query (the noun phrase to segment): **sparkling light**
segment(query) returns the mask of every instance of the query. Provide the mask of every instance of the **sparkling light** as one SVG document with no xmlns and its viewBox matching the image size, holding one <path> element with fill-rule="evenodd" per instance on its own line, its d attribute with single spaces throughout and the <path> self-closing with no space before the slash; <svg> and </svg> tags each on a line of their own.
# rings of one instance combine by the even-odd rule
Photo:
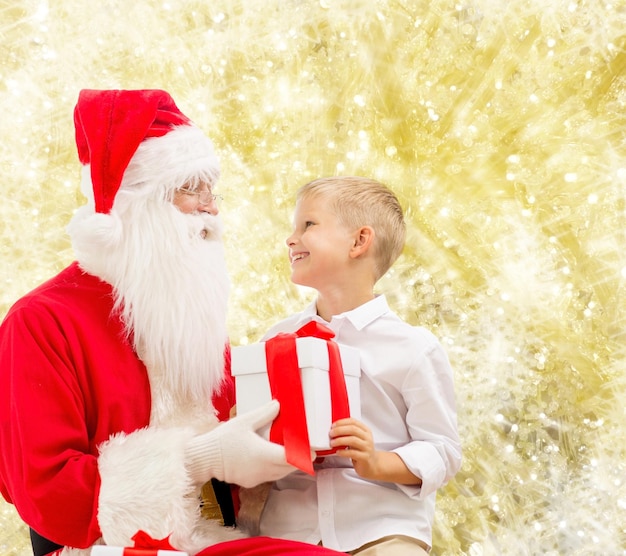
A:
<svg viewBox="0 0 626 556">
<path fill-rule="evenodd" d="M 78 192 L 79 171 L 73 139 L 72 109 L 80 88 L 157 87 L 168 89 L 182 109 L 214 139 L 222 160 L 221 190 L 232 290 L 229 323 L 233 344 L 254 343 L 274 320 L 301 308 L 313 294 L 290 283 L 285 245 L 296 187 L 313 178 L 334 173 L 372 175 L 396 189 L 408 214 L 408 242 L 402 257 L 379 285 L 396 311 L 410 323 L 425 325 L 444 341 L 454 367 L 465 459 L 459 475 L 438 495 L 433 552 L 439 556 L 511 554 L 623 554 L 626 549 L 626 428 L 623 405 L 626 394 L 626 145 L 622 139 L 626 123 L 626 4 L 622 1 L 493 0 L 409 2 L 400 0 L 187 0 L 176 3 L 156 0 L 57 1 L 17 0 L 0 9 L 0 27 L 4 48 L 0 63 L 2 221 L 0 310 L 73 260 L 64 226 L 83 199 Z M 10 504 L 0 504 L 0 555 L 29 555 L 27 532 Z"/>
</svg>

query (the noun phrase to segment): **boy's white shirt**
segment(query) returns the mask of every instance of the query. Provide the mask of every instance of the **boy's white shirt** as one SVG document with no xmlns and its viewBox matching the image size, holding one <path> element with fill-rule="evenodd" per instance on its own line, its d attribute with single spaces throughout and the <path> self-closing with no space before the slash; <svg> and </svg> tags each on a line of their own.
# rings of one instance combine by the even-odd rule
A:
<svg viewBox="0 0 626 556">
<path fill-rule="evenodd" d="M 276 482 L 270 493 L 260 523 L 261 534 L 316 543 L 341 551 L 352 550 L 376 539 L 392 534 L 409 535 L 431 545 L 436 491 L 455 475 L 461 464 L 461 448 L 457 430 L 453 376 L 447 356 L 435 336 L 424 328 L 410 326 L 391 311 L 383 294 L 355 309 L 335 316 L 328 323 L 316 315 L 316 303 L 274 325 L 262 339 L 268 339 L 281 332 L 293 332 L 311 320 L 317 320 L 334 331 L 336 342 L 358 348 L 361 353 L 361 403 L 362 421 L 371 429 L 378 449 L 397 452 L 411 472 L 422 479 L 421 487 L 366 481 L 357 475 L 347 458 L 327 457 L 316 469 L 315 478 L 298 471 Z"/>
</svg>

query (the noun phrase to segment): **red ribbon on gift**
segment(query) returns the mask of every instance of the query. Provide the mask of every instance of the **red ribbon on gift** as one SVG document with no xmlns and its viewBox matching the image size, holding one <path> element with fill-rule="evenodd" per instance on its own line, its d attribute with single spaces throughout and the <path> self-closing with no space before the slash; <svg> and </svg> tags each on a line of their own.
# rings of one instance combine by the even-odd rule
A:
<svg viewBox="0 0 626 556">
<path fill-rule="evenodd" d="M 159 552 L 166 549 L 140 548 L 124 548 L 123 551 L 122 556 L 159 556 Z"/>
<path fill-rule="evenodd" d="M 309 474 L 314 475 L 306 418 L 300 371 L 297 357 L 296 342 L 297 337 L 315 337 L 326 340 L 329 359 L 329 373 L 332 422 L 350 416 L 348 397 L 338 344 L 330 340 L 335 336 L 333 331 L 317 322 L 312 321 L 293 333 L 281 333 L 266 341 L 265 346 L 268 376 L 272 397 L 280 402 L 280 412 L 270 428 L 270 441 L 284 445 L 288 463 Z M 322 456 L 334 453 L 336 448 L 317 453 Z"/>
</svg>

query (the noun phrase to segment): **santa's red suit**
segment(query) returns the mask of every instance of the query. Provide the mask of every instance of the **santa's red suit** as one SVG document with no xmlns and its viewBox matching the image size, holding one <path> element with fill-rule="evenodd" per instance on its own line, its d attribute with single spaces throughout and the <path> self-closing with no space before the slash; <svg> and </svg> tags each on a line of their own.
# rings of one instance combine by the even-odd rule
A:
<svg viewBox="0 0 626 556">
<path fill-rule="evenodd" d="M 214 286 L 201 280 L 220 282 L 219 274 L 209 275 L 224 262 L 211 262 L 212 253 L 219 253 L 219 241 L 209 241 L 214 231 L 211 219 L 182 215 L 168 201 L 170 182 L 189 178 L 215 164 L 212 147 L 163 91 L 85 91 L 79 96 L 77 135 L 80 159 L 90 172 L 87 180 L 89 204 L 75 215 L 72 238 L 78 261 L 18 301 L 9 311 L 0 328 L 0 491 L 6 500 L 14 504 L 23 520 L 39 535 L 59 545 L 63 555 L 88 555 L 92 545 L 133 546 L 133 539 L 140 530 L 154 539 L 167 539 L 173 548 L 193 554 L 253 556 L 291 554 L 335 554 L 320 547 L 261 537 L 247 539 L 237 530 L 202 516 L 199 497 L 201 485 L 212 478 L 249 487 L 289 473 L 282 448 L 263 439 L 254 431 L 276 417 L 277 403 L 220 424 L 219 419 L 226 419 L 233 402 L 225 355 L 225 296 L 217 283 L 214 298 L 202 296 Z M 168 264 L 159 264 L 160 242 L 173 238 L 181 229 L 182 245 L 189 239 L 209 261 L 196 278 L 184 255 L 172 254 Z M 142 304 L 155 305 L 170 298 L 170 305 L 139 323 Z M 153 298 L 163 285 L 174 282 L 173 297 Z M 145 148 L 146 138 L 176 137 L 168 143 L 150 142 L 152 150 Z M 165 237 L 149 242 L 155 228 L 163 222 Z M 119 254 L 135 243 L 134 251 L 125 251 L 127 266 L 115 264 Z M 172 356 L 173 346 L 187 346 L 187 356 Z M 147 180 L 144 175 L 147 163 L 161 165 Z M 169 167 L 182 158 L 183 168 L 168 175 Z M 178 374 L 196 378 L 179 388 Z M 140 213 L 156 214 L 147 227 Z M 159 335 L 159 324 L 172 319 L 164 328 L 171 332 Z M 182 127 L 183 144 L 175 144 L 178 130 Z M 199 309 L 186 311 L 197 297 Z M 178 158 L 167 158 L 178 149 Z M 134 278 L 131 269 L 142 269 Z M 188 274 L 187 282 L 175 282 Z M 143 284 L 149 292 L 141 297 Z"/>
<path fill-rule="evenodd" d="M 102 445 L 111 439 L 111 431 L 128 434 L 148 427 L 151 407 L 149 380 L 144 364 L 137 357 L 129 342 L 123 340 L 123 325 L 113 311 L 112 289 L 110 285 L 83 271 L 74 263 L 15 304 L 9 312 L 0 330 L 0 351 L 3 355 L 0 390 L 11 393 L 11 402 L 0 405 L 0 421 L 3 425 L 0 459 L 0 487 L 5 498 L 16 505 L 24 521 L 44 537 L 64 540 L 69 546 L 87 546 L 101 536 L 97 508 L 101 484 L 97 460 Z M 134 481 L 138 487 L 136 508 L 138 513 L 166 498 L 174 483 L 184 481 L 184 463 L 174 455 L 183 438 L 174 438 L 166 431 L 147 430 L 137 433 L 137 442 L 149 442 L 147 436 L 162 436 L 162 440 L 150 444 L 151 452 L 138 462 L 138 467 L 116 470 L 131 479 L 131 486 L 112 469 L 111 481 L 123 481 L 127 496 Z M 224 413 L 230 398 L 216 398 Z M 153 488 L 152 492 L 143 490 L 143 486 Z M 110 519 L 122 518 L 113 514 Z"/>
</svg>

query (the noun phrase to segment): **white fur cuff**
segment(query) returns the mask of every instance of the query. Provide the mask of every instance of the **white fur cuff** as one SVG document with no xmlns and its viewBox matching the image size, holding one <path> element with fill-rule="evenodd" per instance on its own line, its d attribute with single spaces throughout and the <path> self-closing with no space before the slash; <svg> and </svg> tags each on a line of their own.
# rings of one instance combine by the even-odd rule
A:
<svg viewBox="0 0 626 556">
<path fill-rule="evenodd" d="M 163 538 L 173 533 L 185 536 L 190 535 L 198 510 L 198 499 L 193 495 L 193 488 L 186 469 L 184 459 L 184 448 L 192 433 L 189 429 L 177 428 L 166 429 L 146 428 L 127 435 L 121 434 L 113 437 L 101 446 L 98 463 L 101 479 L 101 486 L 98 509 L 98 517 L 104 540 L 109 545 L 128 546 L 132 544 L 131 537 L 139 530 L 144 530 L 154 538 Z"/>
</svg>

